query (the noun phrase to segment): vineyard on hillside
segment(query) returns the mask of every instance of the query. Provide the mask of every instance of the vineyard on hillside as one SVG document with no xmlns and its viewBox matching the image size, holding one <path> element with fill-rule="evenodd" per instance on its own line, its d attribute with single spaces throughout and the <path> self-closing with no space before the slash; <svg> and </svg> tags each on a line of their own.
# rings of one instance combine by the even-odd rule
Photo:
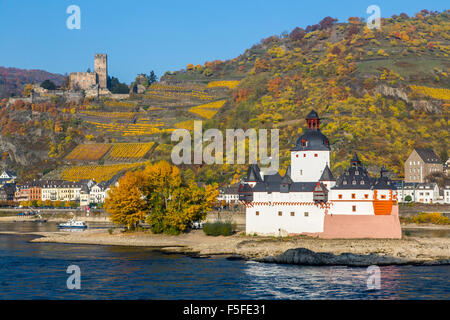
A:
<svg viewBox="0 0 450 320">
<path fill-rule="evenodd" d="M 192 107 L 189 111 L 202 117 L 207 119 L 211 119 L 217 112 L 226 102 L 226 100 L 222 100 L 210 103 L 201 105 L 194 107 Z"/>
<path fill-rule="evenodd" d="M 99 130 L 105 132 L 117 134 L 121 135 L 125 137 L 130 136 L 144 136 L 158 134 L 165 132 L 170 132 L 174 129 L 168 129 L 160 128 L 165 124 L 159 123 L 146 124 L 144 123 L 101 123 L 97 122 L 87 121 L 87 123 L 94 125 Z"/>
<path fill-rule="evenodd" d="M 239 84 L 240 81 L 228 80 L 229 81 L 226 80 L 222 81 L 212 81 L 208 83 L 207 88 L 224 87 L 231 89 L 235 89 Z"/>
<path fill-rule="evenodd" d="M 71 167 L 64 169 L 59 178 L 69 181 L 79 181 L 85 179 L 90 179 L 94 180 L 98 182 L 106 181 L 111 179 L 117 174 L 124 171 L 131 170 L 135 169 L 144 165 L 147 162 L 137 162 L 139 163 L 123 164 L 103 165 L 81 166 L 77 166 Z"/>
<path fill-rule="evenodd" d="M 95 161 L 99 160 L 107 153 L 111 146 L 110 144 L 83 144 L 79 145 L 67 155 L 65 159 L 71 161 L 71 160 L 84 161 Z"/>
<path fill-rule="evenodd" d="M 148 143 L 120 143 L 114 144 L 106 158 L 109 160 L 119 161 L 121 160 L 140 159 L 146 156 L 151 149 L 154 144 L 152 141 Z"/>
</svg>

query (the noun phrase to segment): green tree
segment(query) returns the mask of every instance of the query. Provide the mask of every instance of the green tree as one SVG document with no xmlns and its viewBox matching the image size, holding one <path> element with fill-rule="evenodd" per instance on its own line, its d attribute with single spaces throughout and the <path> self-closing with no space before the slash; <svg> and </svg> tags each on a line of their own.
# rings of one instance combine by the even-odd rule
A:
<svg viewBox="0 0 450 320">
<path fill-rule="evenodd" d="M 56 90 L 56 86 L 53 82 L 49 80 L 46 80 L 44 81 L 39 85 L 43 88 L 49 90 Z"/>
</svg>

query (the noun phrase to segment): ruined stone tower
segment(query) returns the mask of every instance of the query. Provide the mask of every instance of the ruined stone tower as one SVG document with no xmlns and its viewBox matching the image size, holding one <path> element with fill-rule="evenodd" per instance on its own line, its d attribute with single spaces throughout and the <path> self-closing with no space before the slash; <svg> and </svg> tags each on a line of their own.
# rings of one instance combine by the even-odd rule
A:
<svg viewBox="0 0 450 320">
<path fill-rule="evenodd" d="M 100 89 L 107 89 L 107 75 L 108 77 L 107 68 L 107 54 L 95 54 L 94 71 L 97 74 L 98 82 Z"/>
</svg>

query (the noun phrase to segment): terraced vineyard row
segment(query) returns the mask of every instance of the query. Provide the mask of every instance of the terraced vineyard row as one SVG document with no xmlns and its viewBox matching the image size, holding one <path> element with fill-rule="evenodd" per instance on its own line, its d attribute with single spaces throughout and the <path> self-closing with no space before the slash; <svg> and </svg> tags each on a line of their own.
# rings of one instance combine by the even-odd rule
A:
<svg viewBox="0 0 450 320">
<path fill-rule="evenodd" d="M 111 146 L 110 144 L 80 144 L 68 154 L 65 159 L 68 160 L 73 160 L 94 161 L 98 161 L 107 153 Z"/>
<path fill-rule="evenodd" d="M 110 133 L 114 133 L 119 134 L 123 136 L 144 136 L 158 134 L 165 132 L 170 132 L 174 129 L 169 129 L 159 128 L 165 124 L 161 123 L 156 123 L 151 124 L 139 123 L 134 124 L 132 123 L 101 123 L 97 122 L 87 121 L 87 123 L 94 125 L 99 130 Z"/>
<path fill-rule="evenodd" d="M 140 114 L 136 112 L 112 112 L 92 111 L 81 111 L 80 113 L 84 115 L 86 115 L 94 117 L 112 119 L 125 119 L 129 120 L 133 118 L 138 115 Z"/>
<path fill-rule="evenodd" d="M 226 80 L 222 81 L 212 81 L 208 83 L 207 88 L 224 87 L 226 87 L 232 89 L 236 88 L 240 81 L 228 80 L 229 81 Z"/>
<path fill-rule="evenodd" d="M 190 98 L 194 98 L 202 100 L 210 100 L 214 99 L 214 97 L 206 93 L 203 89 L 195 87 L 195 88 L 182 87 L 178 86 L 167 85 L 153 84 L 148 89 L 146 94 L 146 98 L 167 99 L 165 100 L 175 99 Z"/>
<path fill-rule="evenodd" d="M 103 165 L 81 166 L 77 166 L 64 169 L 59 178 L 69 181 L 79 181 L 85 179 L 90 179 L 94 180 L 98 182 L 106 181 L 111 179 L 117 174 L 123 171 L 128 170 L 132 170 L 144 165 L 146 162 L 137 162 L 139 163 L 123 164 Z"/>
<path fill-rule="evenodd" d="M 114 144 L 110 151 L 107 155 L 107 158 L 111 160 L 119 160 L 136 159 L 140 159 L 144 157 L 151 149 L 154 144 L 152 141 L 148 143 L 120 143 Z"/>
<path fill-rule="evenodd" d="M 65 160 L 72 161 L 98 161 L 102 159 L 113 161 L 125 161 L 142 159 L 150 151 L 154 144 L 154 142 L 149 142 L 147 143 L 118 143 L 110 144 L 90 143 L 78 145 L 70 154 L 66 156 Z"/>
<path fill-rule="evenodd" d="M 226 100 L 220 100 L 214 102 L 197 106 L 191 108 L 189 111 L 202 117 L 207 119 L 211 119 L 217 112 L 226 102 Z"/>
</svg>

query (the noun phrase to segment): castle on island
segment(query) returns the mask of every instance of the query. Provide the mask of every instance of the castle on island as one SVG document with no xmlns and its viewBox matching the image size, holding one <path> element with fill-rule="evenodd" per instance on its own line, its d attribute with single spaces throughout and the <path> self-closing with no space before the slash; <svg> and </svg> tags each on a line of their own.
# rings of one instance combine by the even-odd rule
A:
<svg viewBox="0 0 450 320">
<path fill-rule="evenodd" d="M 291 150 L 291 163 L 283 177 L 278 173 L 264 175 L 256 164 L 250 165 L 244 182 L 239 186 L 239 200 L 246 206 L 246 233 L 282 236 L 303 234 L 325 238 L 401 238 L 401 229 L 398 214 L 397 191 L 383 166 L 378 177 L 371 177 L 355 152 L 351 160 L 348 169 L 336 180 L 330 169 L 330 140 L 320 131 L 320 118 L 313 109 L 306 117 L 307 128 L 305 133 L 298 138 L 295 146 Z"/>
</svg>

